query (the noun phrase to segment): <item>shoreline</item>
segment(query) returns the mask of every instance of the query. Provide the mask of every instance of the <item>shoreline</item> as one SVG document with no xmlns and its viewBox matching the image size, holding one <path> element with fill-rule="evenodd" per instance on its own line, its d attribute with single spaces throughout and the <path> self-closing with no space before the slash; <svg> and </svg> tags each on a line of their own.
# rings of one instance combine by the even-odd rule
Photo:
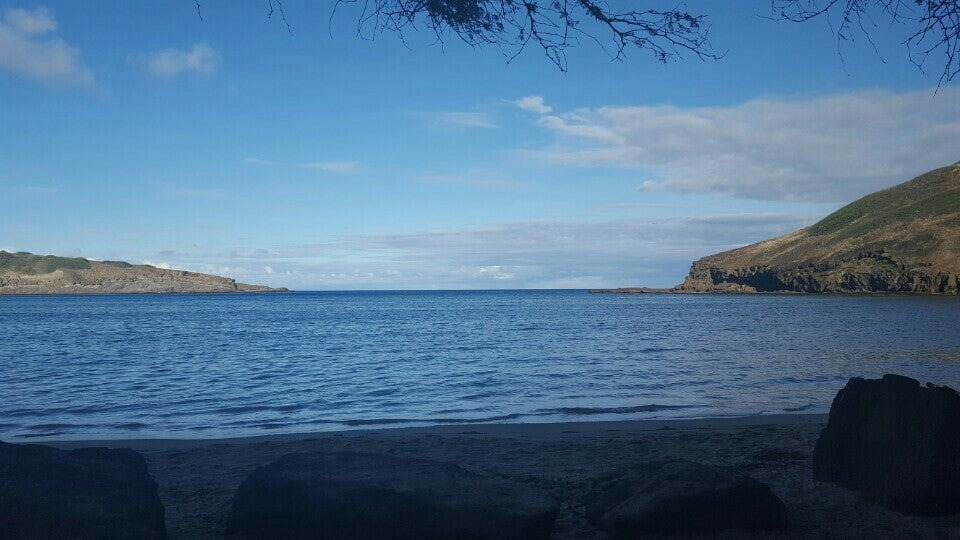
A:
<svg viewBox="0 0 960 540">
<path fill-rule="evenodd" d="M 812 452 L 828 417 L 823 414 L 779 414 L 738 417 L 687 419 L 591 421 L 555 423 L 448 425 L 285 434 L 219 439 L 154 439 L 47 441 L 46 445 L 67 449 L 97 445 L 132 448 L 142 455 L 158 486 L 170 540 L 222 538 L 237 488 L 254 470 L 292 453 L 316 454 L 318 459 L 329 453 L 366 453 L 453 463 L 470 472 L 523 482 L 552 495 L 561 506 L 551 540 L 602 540 L 606 538 L 588 518 L 585 497 L 603 476 L 651 461 L 677 460 L 731 467 L 765 483 L 785 503 L 792 526 L 784 531 L 726 531 L 725 538 L 905 538 L 955 538 L 960 526 L 960 515 L 937 518 L 906 516 L 866 501 L 856 493 L 829 483 L 812 481 Z"/>
<path fill-rule="evenodd" d="M 40 444 L 65 449 L 71 449 L 94 446 L 113 448 L 131 448 L 135 450 L 156 450 L 176 448 L 188 448 L 211 445 L 289 442 L 333 437 L 378 435 L 413 436 L 448 435 L 468 433 L 481 435 L 504 436 L 514 435 L 548 437 L 564 434 L 574 429 L 579 433 L 600 433 L 612 430 L 638 433 L 665 429 L 730 429 L 763 425 L 825 425 L 828 415 L 824 413 L 784 413 L 755 415 L 693 418 L 614 420 L 594 420 L 562 422 L 521 423 L 439 424 L 423 426 L 387 426 L 325 431 L 312 431 L 226 437 L 199 438 L 195 437 L 101 438 L 72 439 L 52 438 L 7 439 L 3 441 L 16 444 Z"/>
<path fill-rule="evenodd" d="M 677 290 L 672 288 L 623 287 L 608 289 L 585 289 L 590 294 L 634 295 L 639 294 L 670 295 L 711 295 L 734 296 L 796 296 L 819 297 L 912 297 L 935 298 L 960 298 L 960 294 L 901 291 L 850 291 L 814 292 L 783 290 L 761 291 L 729 290 Z"/>
<path fill-rule="evenodd" d="M 10 292 L 4 291 L 0 287 L 0 297 L 79 297 L 102 296 L 165 296 L 188 295 L 245 295 L 268 294 L 276 294 L 298 292 L 284 288 L 273 288 L 265 290 L 244 290 L 222 291 L 140 291 L 118 292 L 94 291 L 54 292 Z"/>
</svg>

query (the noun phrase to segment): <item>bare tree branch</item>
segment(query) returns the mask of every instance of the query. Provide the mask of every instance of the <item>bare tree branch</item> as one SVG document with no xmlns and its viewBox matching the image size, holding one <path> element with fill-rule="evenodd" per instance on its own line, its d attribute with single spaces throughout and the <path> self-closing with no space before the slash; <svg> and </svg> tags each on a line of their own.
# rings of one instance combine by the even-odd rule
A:
<svg viewBox="0 0 960 540">
<path fill-rule="evenodd" d="M 614 10 L 602 0 L 337 0 L 335 7 L 354 4 L 359 10 L 357 34 L 365 39 L 374 39 L 379 33 L 390 32 L 403 36 L 406 31 L 416 31 L 425 28 L 433 33 L 441 44 L 450 33 L 471 46 L 496 45 L 511 61 L 531 43 L 540 47 L 549 59 L 563 71 L 567 69 L 566 49 L 580 44 L 582 37 L 596 42 L 615 60 L 622 60 L 631 48 L 649 51 L 662 63 L 690 54 L 701 59 L 715 59 L 721 56 L 713 51 L 708 40 L 709 30 L 703 15 L 694 15 L 678 7 L 672 10 Z"/>
<path fill-rule="evenodd" d="M 275 3 L 278 11 L 279 11 L 280 15 L 282 21 L 285 25 L 289 34 L 292 35 L 292 30 L 291 26 L 287 20 L 282 4 L 282 0 L 268 0 L 269 4 L 269 11 L 267 17 L 272 18 L 274 11 L 274 5 Z"/>
<path fill-rule="evenodd" d="M 771 0 L 773 10 L 783 21 L 804 22 L 823 16 L 839 15 L 841 21 L 834 30 L 839 42 L 853 39 L 854 34 L 862 34 L 877 49 L 871 37 L 871 31 L 877 28 L 875 15 L 886 17 L 894 24 L 912 25 L 916 30 L 905 39 L 904 43 L 908 49 L 910 61 L 923 71 L 931 55 L 943 54 L 944 64 L 939 77 L 938 86 L 950 81 L 960 73 L 960 1 L 956 0 Z"/>
</svg>

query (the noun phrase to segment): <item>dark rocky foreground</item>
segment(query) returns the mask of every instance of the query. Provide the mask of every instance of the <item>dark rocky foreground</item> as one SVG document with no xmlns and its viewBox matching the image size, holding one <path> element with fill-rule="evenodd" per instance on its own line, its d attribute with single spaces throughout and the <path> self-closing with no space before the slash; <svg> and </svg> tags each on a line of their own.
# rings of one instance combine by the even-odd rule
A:
<svg viewBox="0 0 960 540">
<path fill-rule="evenodd" d="M 215 441 L 119 441 L 140 451 L 157 481 L 170 538 L 219 538 L 312 537 L 318 528 L 339 531 L 339 538 L 454 537 L 481 538 L 504 537 L 508 527 L 520 538 L 582 539 L 683 537 L 698 538 L 877 538 L 960 539 L 960 512 L 955 505 L 956 437 L 956 392 L 942 387 L 924 387 L 909 379 L 889 375 L 879 382 L 854 379 L 837 396 L 828 421 L 818 414 L 733 419 L 555 424 L 449 426 Z M 25 531 L 12 538 L 60 538 L 64 527 L 94 527 L 99 533 L 79 538 L 162 537 L 163 512 L 156 503 L 155 487 L 136 453 L 95 449 L 68 452 L 34 445 L 3 445 L 0 472 L 0 531 Z"/>
<path fill-rule="evenodd" d="M 313 453 L 288 455 L 253 472 L 241 485 L 233 501 L 225 537 L 233 539 L 310 538 L 395 539 L 400 540 L 513 539 L 520 540 L 549 539 L 560 505 L 545 491 L 516 481 L 476 474 L 451 463 L 359 453 Z"/>
<path fill-rule="evenodd" d="M 597 482 L 587 501 L 588 517 L 614 540 L 625 540 L 651 534 L 705 534 L 728 530 L 780 530 L 788 528 L 790 524 L 787 507 L 771 490 L 769 485 L 755 480 L 741 470 L 718 466 L 711 466 L 679 460 L 675 461 L 641 463 L 624 471 L 611 474 Z"/>
<path fill-rule="evenodd" d="M 68 451 L 37 445 L 14 445 L 0 442 L 0 537 L 11 539 L 166 539 L 163 507 L 157 492 L 157 484 L 148 474 L 146 462 L 140 454 L 128 449 L 87 448 Z"/>
<path fill-rule="evenodd" d="M 960 512 L 960 394 L 950 388 L 941 386 L 921 386 L 917 380 L 895 375 L 886 375 L 880 380 L 851 379 L 834 400 L 827 426 L 816 444 L 813 463 L 814 479 L 832 481 L 860 492 L 892 509 L 909 514 L 944 515 Z"/>
</svg>

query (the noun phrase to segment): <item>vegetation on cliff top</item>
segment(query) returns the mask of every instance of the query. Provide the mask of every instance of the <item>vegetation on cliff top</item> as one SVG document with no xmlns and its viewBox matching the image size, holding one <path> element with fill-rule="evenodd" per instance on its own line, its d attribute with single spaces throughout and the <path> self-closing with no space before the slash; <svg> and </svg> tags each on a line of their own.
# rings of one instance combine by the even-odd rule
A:
<svg viewBox="0 0 960 540">
<path fill-rule="evenodd" d="M 11 253 L 0 249 L 0 271 L 9 271 L 29 275 L 43 274 L 53 272 L 57 270 L 82 270 L 91 268 L 91 262 L 84 258 L 71 258 L 48 255 L 44 256 L 23 252 Z"/>
<path fill-rule="evenodd" d="M 275 291 L 287 289 L 274 289 L 266 286 L 238 283 L 231 278 L 184 271 L 158 268 L 148 265 L 135 265 L 120 261 L 93 261 L 83 258 L 72 258 L 49 255 L 36 255 L 26 252 L 13 253 L 0 250 L 0 294 L 70 294 L 93 293 L 177 293 Z"/>
<path fill-rule="evenodd" d="M 938 218 L 947 215 L 954 217 L 960 210 L 960 182 L 957 177 L 958 164 L 935 170 L 907 182 L 866 196 L 845 206 L 807 229 L 814 236 L 833 235 L 833 240 L 838 241 L 859 236 L 867 232 L 897 223 L 918 219 Z"/>
</svg>

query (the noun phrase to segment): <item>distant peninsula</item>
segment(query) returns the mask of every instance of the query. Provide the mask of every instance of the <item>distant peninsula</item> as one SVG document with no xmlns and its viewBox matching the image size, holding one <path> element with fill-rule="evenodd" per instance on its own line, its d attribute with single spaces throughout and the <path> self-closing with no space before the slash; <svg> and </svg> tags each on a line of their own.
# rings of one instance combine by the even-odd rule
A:
<svg viewBox="0 0 960 540">
<path fill-rule="evenodd" d="M 694 262 L 684 282 L 671 289 L 623 288 L 590 291 L 632 293 L 659 292 L 698 293 L 708 292 L 735 293 L 903 293 L 934 295 L 960 295 L 960 163 L 931 171 L 909 181 L 864 197 L 838 210 L 811 226 L 776 238 L 702 258 Z"/>
<path fill-rule="evenodd" d="M 44 256 L 23 252 L 11 253 L 0 249 L 0 295 L 67 294 L 124 294 L 147 293 L 232 293 L 255 292 L 281 292 L 287 289 L 239 283 L 232 279 L 212 275 L 176 270 L 163 269 L 148 265 L 137 265 L 116 261 L 94 261 L 84 258 L 72 258 L 49 255 Z"/>
</svg>

